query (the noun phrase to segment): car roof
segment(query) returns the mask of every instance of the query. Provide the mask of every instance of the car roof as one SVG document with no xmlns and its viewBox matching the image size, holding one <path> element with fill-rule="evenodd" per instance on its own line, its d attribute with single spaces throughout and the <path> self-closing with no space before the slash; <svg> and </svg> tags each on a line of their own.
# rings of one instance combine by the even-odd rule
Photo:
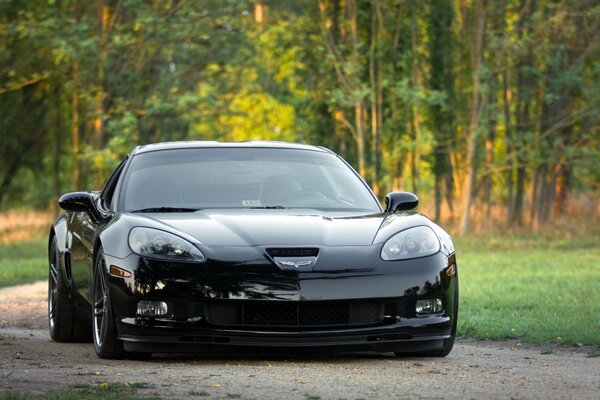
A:
<svg viewBox="0 0 600 400">
<path fill-rule="evenodd" d="M 287 149 L 307 150 L 325 152 L 332 152 L 323 147 L 304 144 L 278 141 L 259 141 L 229 142 L 207 141 L 184 141 L 164 142 L 145 145 L 135 147 L 131 152 L 130 156 L 137 154 L 164 150 L 202 148 L 264 148 Z"/>
</svg>

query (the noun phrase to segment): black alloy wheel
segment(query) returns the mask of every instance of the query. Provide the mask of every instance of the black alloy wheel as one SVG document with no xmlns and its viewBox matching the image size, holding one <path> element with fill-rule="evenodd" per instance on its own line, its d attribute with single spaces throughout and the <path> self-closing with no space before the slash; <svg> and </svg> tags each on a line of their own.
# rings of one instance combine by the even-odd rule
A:
<svg viewBox="0 0 600 400">
<path fill-rule="evenodd" d="M 59 267 L 60 256 L 57 251 L 56 246 L 56 239 L 53 239 L 49 255 L 49 265 L 48 288 L 48 320 L 50 336 L 54 340 L 60 340 L 57 330 L 57 308 L 59 271 L 60 265 Z"/>
<path fill-rule="evenodd" d="M 95 351 L 98 357 L 105 359 L 120 359 L 124 357 L 124 350 L 122 341 L 117 339 L 111 305 L 107 279 L 106 264 L 101 247 L 97 255 L 94 268 L 93 291 L 93 334 Z"/>
<path fill-rule="evenodd" d="M 52 340 L 59 342 L 84 342 L 91 340 L 89 320 L 79 317 L 69 295 L 69 290 L 63 272 L 61 261 L 61 257 L 56 238 L 53 236 L 49 252 L 48 294 L 48 322 L 49 332 Z"/>
<path fill-rule="evenodd" d="M 458 314 L 459 297 L 458 290 L 458 286 L 457 284 L 455 295 L 453 318 L 451 331 L 451 335 L 448 339 L 444 339 L 442 347 L 438 349 L 425 351 L 413 352 L 395 352 L 395 355 L 399 357 L 444 357 L 448 355 L 451 351 L 454 345 L 457 330 Z"/>
</svg>

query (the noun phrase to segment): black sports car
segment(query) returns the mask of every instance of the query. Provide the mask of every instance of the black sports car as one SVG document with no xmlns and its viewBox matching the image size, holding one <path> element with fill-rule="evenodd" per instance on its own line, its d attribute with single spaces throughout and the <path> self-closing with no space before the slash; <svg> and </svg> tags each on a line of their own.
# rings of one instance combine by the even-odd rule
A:
<svg viewBox="0 0 600 400">
<path fill-rule="evenodd" d="M 454 247 L 451 238 L 442 228 L 418 213 L 411 212 L 419 202 L 413 193 L 394 192 L 387 195 L 385 211 L 361 177 L 340 157 L 323 147 L 273 142 L 222 143 L 212 142 L 174 142 L 136 147 L 111 175 L 101 192 L 76 192 L 63 195 L 58 202 L 66 212 L 53 223 L 49 237 L 49 288 L 48 313 L 50 336 L 57 341 L 78 341 L 93 339 L 97 355 L 102 358 L 143 357 L 155 352 L 182 352 L 250 348 L 316 348 L 388 351 L 429 356 L 446 356 L 452 349 L 457 325 L 458 281 Z"/>
</svg>

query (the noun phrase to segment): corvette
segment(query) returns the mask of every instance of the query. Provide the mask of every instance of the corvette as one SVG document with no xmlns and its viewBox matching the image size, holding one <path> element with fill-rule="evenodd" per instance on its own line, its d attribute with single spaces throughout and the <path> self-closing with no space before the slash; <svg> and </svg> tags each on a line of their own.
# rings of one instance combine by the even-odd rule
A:
<svg viewBox="0 0 600 400">
<path fill-rule="evenodd" d="M 419 203 L 416 195 L 406 192 L 391 192 L 385 198 L 385 210 L 362 178 L 341 157 L 322 147 L 287 143 L 258 141 L 238 143 L 198 142 L 168 142 L 137 147 L 118 165 L 100 192 L 74 192 L 63 195 L 58 201 L 64 212 L 52 225 L 49 236 L 49 275 L 48 316 L 50 336 L 56 341 L 92 341 L 99 358 L 147 357 L 158 352 L 234 351 L 244 349 L 319 349 L 393 352 L 397 355 L 447 356 L 455 340 L 458 311 L 458 273 L 454 246 L 448 233 L 426 217 L 413 211 Z"/>
</svg>

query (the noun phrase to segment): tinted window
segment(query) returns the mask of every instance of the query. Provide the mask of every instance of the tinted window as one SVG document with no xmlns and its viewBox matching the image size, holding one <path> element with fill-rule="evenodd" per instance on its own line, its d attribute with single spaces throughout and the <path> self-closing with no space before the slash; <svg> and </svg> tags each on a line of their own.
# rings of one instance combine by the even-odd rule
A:
<svg viewBox="0 0 600 400">
<path fill-rule="evenodd" d="M 121 195 L 121 208 L 128 211 L 157 207 L 212 208 L 266 207 L 311 208 L 338 210 L 360 210 L 378 212 L 379 206 L 369 191 L 353 171 L 334 155 L 317 151 L 288 149 L 246 148 L 202 148 L 198 149 L 187 149 L 165 150 L 138 154 L 133 158 L 127 171 Z"/>
<path fill-rule="evenodd" d="M 109 178 L 105 184 L 101 192 L 100 196 L 102 201 L 102 205 L 106 208 L 110 208 L 110 207 L 115 190 L 118 179 L 127 160 L 127 157 L 120 162 L 120 163 L 111 174 Z"/>
</svg>

